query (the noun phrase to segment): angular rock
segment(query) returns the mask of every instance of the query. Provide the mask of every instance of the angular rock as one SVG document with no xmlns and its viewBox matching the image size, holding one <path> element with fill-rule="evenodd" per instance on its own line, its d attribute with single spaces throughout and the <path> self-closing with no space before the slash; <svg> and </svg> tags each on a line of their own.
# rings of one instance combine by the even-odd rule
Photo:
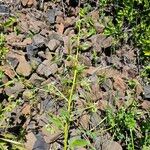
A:
<svg viewBox="0 0 150 150">
<path fill-rule="evenodd" d="M 14 86 L 12 87 L 7 87 L 4 89 L 6 94 L 6 95 L 11 96 L 13 95 L 15 98 L 17 97 L 19 93 L 24 91 L 24 85 L 22 83 L 16 82 Z"/>
<path fill-rule="evenodd" d="M 142 104 L 141 103 L 142 108 L 146 110 L 150 110 L 150 101 L 146 100 L 144 100 Z"/>
<path fill-rule="evenodd" d="M 144 93 L 144 98 L 147 99 L 149 99 L 150 101 L 150 85 L 146 85 L 145 87 L 144 85 L 144 92 L 143 95 Z"/>
<path fill-rule="evenodd" d="M 13 79 L 15 76 L 16 75 L 12 68 L 8 65 L 4 65 L 6 66 L 0 66 L 0 70 L 4 72 L 6 76 L 7 75 L 9 78 Z"/>
<path fill-rule="evenodd" d="M 114 141 L 109 141 L 105 142 L 102 146 L 102 150 L 123 150 L 120 144 Z"/>
<path fill-rule="evenodd" d="M 33 44 L 39 48 L 39 47 L 43 47 L 46 41 L 45 37 L 41 36 L 43 35 L 37 34 L 33 37 Z"/>
<path fill-rule="evenodd" d="M 9 7 L 5 5 L 1 4 L 0 5 L 0 15 L 9 15 L 10 13 Z"/>
<path fill-rule="evenodd" d="M 51 52 L 48 51 L 50 50 L 46 50 L 45 55 L 46 55 L 46 59 L 50 61 L 51 61 L 53 57 L 52 56 Z"/>
<path fill-rule="evenodd" d="M 106 38 L 105 40 L 103 40 L 101 44 L 102 44 L 102 48 L 106 48 L 105 49 L 111 46 L 112 44 L 112 42 L 113 38 L 111 37 Z"/>
<path fill-rule="evenodd" d="M 30 75 L 32 71 L 32 69 L 30 65 L 26 60 L 24 56 L 20 56 L 19 59 L 19 65 L 17 67 L 16 71 L 18 74 L 23 76 L 26 77 Z"/>
<path fill-rule="evenodd" d="M 48 39 L 49 37 L 49 41 L 50 40 L 54 39 L 59 41 L 62 42 L 63 42 L 63 38 L 62 35 L 59 34 L 55 32 L 53 32 L 49 35 Z"/>
<path fill-rule="evenodd" d="M 39 76 L 37 75 L 39 74 L 33 73 L 30 78 L 29 81 L 34 85 L 38 87 L 42 85 L 40 84 L 45 81 L 45 79 Z"/>
<path fill-rule="evenodd" d="M 55 51 L 58 47 L 60 43 L 58 40 L 54 39 L 50 40 L 46 46 L 51 50 L 49 51 Z"/>
<path fill-rule="evenodd" d="M 10 64 L 13 68 L 17 68 L 16 67 L 19 63 L 18 59 L 10 56 L 8 56 L 7 59 Z"/>
<path fill-rule="evenodd" d="M 37 140 L 36 140 L 34 145 L 33 148 L 35 150 L 49 150 L 49 146 L 45 141 L 41 133 L 39 133 L 35 135 Z"/>
<path fill-rule="evenodd" d="M 25 148 L 29 150 L 33 150 L 34 144 L 36 140 L 36 138 L 34 134 L 32 133 L 34 132 L 31 132 L 27 134 L 26 134 L 25 138 L 26 136 Z"/>
<path fill-rule="evenodd" d="M 33 98 L 33 92 L 32 91 L 27 89 L 27 91 L 26 89 L 23 93 L 23 96 L 22 96 L 24 100 L 28 101 L 29 100 Z"/>
<path fill-rule="evenodd" d="M 126 86 L 125 82 L 124 81 L 121 77 L 117 76 L 115 77 L 114 78 L 114 86 L 115 90 L 117 90 L 122 98 L 123 97 L 125 96 Z"/>
<path fill-rule="evenodd" d="M 55 10 L 53 9 L 49 9 L 47 12 L 47 19 L 50 24 L 54 24 L 55 22 Z"/>
<path fill-rule="evenodd" d="M 40 75 L 45 75 L 43 76 L 47 77 L 52 74 L 54 74 L 58 71 L 58 67 L 57 64 L 51 62 L 48 60 L 44 60 L 46 61 L 43 61 L 43 63 L 39 65 L 38 69 L 37 67 L 37 73 Z"/>
<path fill-rule="evenodd" d="M 94 26 L 98 34 L 103 32 L 105 27 L 103 26 L 105 25 L 103 25 L 98 22 L 94 23 Z"/>
<path fill-rule="evenodd" d="M 35 57 L 35 56 L 38 52 L 38 47 L 36 45 L 32 44 L 28 45 L 27 44 L 26 49 L 28 58 L 30 58 Z"/>
</svg>

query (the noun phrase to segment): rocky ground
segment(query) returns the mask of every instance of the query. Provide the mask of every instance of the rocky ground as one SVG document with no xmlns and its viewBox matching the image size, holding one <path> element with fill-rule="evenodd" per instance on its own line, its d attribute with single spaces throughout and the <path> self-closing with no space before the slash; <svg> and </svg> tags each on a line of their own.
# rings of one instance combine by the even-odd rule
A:
<svg viewBox="0 0 150 150">
<path fill-rule="evenodd" d="M 57 117 L 65 120 L 62 115 L 64 110 L 67 106 L 66 102 L 59 91 L 68 97 L 73 77 L 73 60 L 70 56 L 74 57 L 77 46 L 77 40 L 78 32 L 76 27 L 76 23 L 79 19 L 79 5 L 77 1 L 45 1 L 43 5 L 35 0 L 3 0 L 0 4 L 0 8 L 1 22 L 11 23 L 14 18 L 16 18 L 12 25 L 6 28 L 1 27 L 0 30 L 4 33 L 6 41 L 5 45 L 9 51 L 7 52 L 6 57 L 1 59 L 1 64 L 0 69 L 1 73 L 0 92 L 1 111 L 0 130 L 0 136 L 6 139 L 9 134 L 8 139 L 19 141 L 24 144 L 27 150 L 63 150 L 63 131 L 58 127 L 60 122 L 56 119 Z M 144 84 L 140 76 L 140 67 L 138 61 L 138 57 L 135 48 L 125 44 L 120 47 L 118 51 L 112 51 L 113 38 L 105 36 L 103 32 L 106 27 L 99 22 L 100 14 L 99 15 L 98 1 L 91 1 L 89 3 L 93 9 L 87 14 L 93 21 L 92 26 L 94 33 L 87 31 L 87 27 L 82 26 L 86 34 L 80 36 L 80 40 L 81 50 L 78 55 L 78 60 L 82 71 L 77 82 L 74 96 L 73 121 L 70 128 L 69 135 L 69 139 L 77 138 L 81 138 L 85 139 L 91 143 L 92 147 L 98 150 L 119 150 L 126 149 L 124 141 L 113 139 L 113 133 L 107 129 L 111 127 L 104 121 L 107 120 L 106 110 L 108 106 L 113 110 L 114 114 L 119 109 L 127 105 L 129 106 L 136 102 L 138 111 L 143 112 L 142 118 L 147 118 L 145 114 L 147 114 L 150 107 L 150 86 Z M 81 0 L 80 8 L 86 7 L 87 3 Z M 86 146 L 85 148 L 78 148 L 78 150 L 89 150 L 93 148 Z M 8 141 L 7 145 L 8 149 L 13 149 L 11 144 Z M 136 149 L 142 149 L 136 144 L 139 142 L 135 140 Z M 52 89 L 51 84 L 55 85 Z M 10 22 L 6 21 L 11 18 Z M 2 114 L 3 110 L 6 113 Z"/>
</svg>

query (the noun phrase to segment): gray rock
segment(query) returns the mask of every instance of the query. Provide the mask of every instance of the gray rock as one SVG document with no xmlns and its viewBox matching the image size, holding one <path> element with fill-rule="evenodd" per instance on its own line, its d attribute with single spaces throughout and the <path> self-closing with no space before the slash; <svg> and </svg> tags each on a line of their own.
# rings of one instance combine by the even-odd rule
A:
<svg viewBox="0 0 150 150">
<path fill-rule="evenodd" d="M 33 44 L 39 48 L 44 46 L 44 45 L 46 41 L 45 37 L 41 36 L 43 35 L 37 34 L 34 36 L 33 37 Z"/>
<path fill-rule="evenodd" d="M 38 69 L 37 67 L 37 73 L 40 75 L 45 75 L 43 76 L 47 77 L 52 74 L 54 74 L 58 71 L 58 67 L 57 64 L 53 63 L 52 63 L 48 60 L 44 60 L 46 61 L 43 61 L 43 63 L 39 65 Z"/>
<path fill-rule="evenodd" d="M 37 139 L 33 147 L 33 150 L 49 150 L 49 146 L 48 145 L 45 141 L 41 133 L 37 133 L 39 134 L 35 135 Z"/>
<path fill-rule="evenodd" d="M 99 123 L 99 122 L 103 121 L 102 120 L 100 116 L 101 115 L 97 113 L 93 113 L 91 117 L 91 121 L 92 127 L 94 127 L 98 125 Z"/>
<path fill-rule="evenodd" d="M 54 39 L 50 40 L 46 46 L 51 50 L 49 51 L 55 51 L 58 47 L 60 43 L 58 40 Z"/>
<path fill-rule="evenodd" d="M 50 34 L 48 38 L 50 39 L 48 40 L 50 40 L 54 39 L 59 41 L 62 42 L 64 41 L 62 36 L 59 34 L 55 32 L 54 32 Z"/>
<path fill-rule="evenodd" d="M 109 79 L 108 79 L 103 83 L 101 84 L 101 88 L 105 90 L 106 91 L 112 90 L 113 88 L 112 81 Z"/>
<path fill-rule="evenodd" d="M 17 81 L 13 87 L 6 87 L 4 90 L 6 94 L 6 95 L 10 96 L 14 96 L 14 98 L 18 98 L 17 97 L 19 93 L 24 91 L 24 85 L 23 84 L 18 82 L 17 84 Z"/>
<path fill-rule="evenodd" d="M 146 99 L 150 99 L 150 85 L 146 85 L 145 87 L 144 85 L 144 98 Z"/>
<path fill-rule="evenodd" d="M 0 15 L 9 15 L 10 13 L 9 7 L 5 5 L 1 4 L 0 5 Z"/>
<path fill-rule="evenodd" d="M 47 19 L 50 24 L 54 24 L 55 22 L 55 10 L 53 9 L 49 9 L 47 12 Z"/>
<path fill-rule="evenodd" d="M 13 68 L 17 68 L 16 67 L 19 63 L 18 59 L 12 56 L 13 57 L 10 56 L 8 57 L 7 58 L 7 59 L 10 64 Z"/>
<path fill-rule="evenodd" d="M 114 141 L 111 141 L 109 140 L 105 142 L 102 146 L 102 150 L 122 150 L 122 148 L 120 144 Z"/>
<path fill-rule="evenodd" d="M 38 52 L 38 47 L 36 45 L 32 44 L 28 45 L 27 44 L 26 49 L 28 58 L 34 57 Z"/>
<path fill-rule="evenodd" d="M 29 81 L 34 85 L 38 87 L 40 87 L 42 82 L 46 80 L 45 79 L 39 76 L 37 75 L 39 74 L 33 73 L 30 78 Z"/>
</svg>

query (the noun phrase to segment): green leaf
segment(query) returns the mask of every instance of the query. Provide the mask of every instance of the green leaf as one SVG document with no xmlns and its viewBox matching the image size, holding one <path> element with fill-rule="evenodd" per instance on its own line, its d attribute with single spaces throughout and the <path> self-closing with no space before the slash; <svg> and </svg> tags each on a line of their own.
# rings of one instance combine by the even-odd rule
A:
<svg viewBox="0 0 150 150">
<path fill-rule="evenodd" d="M 144 51 L 144 55 L 146 56 L 150 56 L 150 51 Z"/>
<path fill-rule="evenodd" d="M 69 144 L 70 148 L 84 147 L 90 144 L 89 143 L 89 142 L 83 139 L 74 139 L 70 141 Z"/>
</svg>

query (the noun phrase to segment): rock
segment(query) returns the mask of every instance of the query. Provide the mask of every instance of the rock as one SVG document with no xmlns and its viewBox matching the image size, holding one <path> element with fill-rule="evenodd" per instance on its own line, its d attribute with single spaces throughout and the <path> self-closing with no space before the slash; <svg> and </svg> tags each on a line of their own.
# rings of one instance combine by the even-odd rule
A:
<svg viewBox="0 0 150 150">
<path fill-rule="evenodd" d="M 108 141 L 110 140 L 106 141 L 106 142 L 102 144 L 102 150 L 123 150 L 120 144 L 114 141 Z"/>
<path fill-rule="evenodd" d="M 43 47 L 46 41 L 45 37 L 41 36 L 43 35 L 37 34 L 34 36 L 33 37 L 33 45 L 37 46 L 38 48 Z"/>
<path fill-rule="evenodd" d="M 10 13 L 9 7 L 5 5 L 1 4 L 0 5 L 0 15 L 9 15 Z"/>
<path fill-rule="evenodd" d="M 101 44 L 103 45 L 101 45 L 102 47 L 103 48 L 105 49 L 111 46 L 112 44 L 112 42 L 113 38 L 111 37 L 107 37 L 109 38 L 104 39 Z"/>
<path fill-rule="evenodd" d="M 56 63 L 53 63 L 48 60 L 44 60 L 46 61 L 43 61 L 43 63 L 39 65 L 38 69 L 37 67 L 37 73 L 40 75 L 45 75 L 43 76 L 47 77 L 52 74 L 54 74 L 58 71 L 58 67 Z"/>
<path fill-rule="evenodd" d="M 38 87 L 40 87 L 42 82 L 46 81 L 45 80 L 44 78 L 38 76 L 38 74 L 34 73 L 33 73 L 30 78 L 29 81 L 34 85 Z"/>
<path fill-rule="evenodd" d="M 55 10 L 53 9 L 49 9 L 47 12 L 47 19 L 50 24 L 54 24 L 55 22 Z"/>
<path fill-rule="evenodd" d="M 59 41 L 62 42 L 63 42 L 63 38 L 62 35 L 59 34 L 55 32 L 53 32 L 49 35 L 48 39 L 49 37 L 49 41 L 50 40 L 54 39 Z"/>
<path fill-rule="evenodd" d="M 19 63 L 18 59 L 13 57 L 14 56 L 8 56 L 7 59 L 11 66 L 15 69 L 16 67 Z"/>
<path fill-rule="evenodd" d="M 23 106 L 22 110 L 21 111 L 23 115 L 29 115 L 31 112 L 31 108 L 30 104 L 26 104 L 26 102 Z"/>
<path fill-rule="evenodd" d="M 34 132 L 31 132 L 27 134 L 26 134 L 25 138 L 26 136 L 25 148 L 28 150 L 33 150 L 34 144 L 36 140 L 36 138 L 34 134 L 32 133 Z"/>
<path fill-rule="evenodd" d="M 90 120 L 89 119 L 89 115 L 86 113 L 82 115 L 80 119 L 80 122 L 82 126 L 84 129 L 88 129 L 89 128 L 89 124 Z"/>
<path fill-rule="evenodd" d="M 63 34 L 64 30 L 64 28 L 65 28 L 63 23 L 58 24 L 56 25 L 56 29 L 59 34 Z"/>
<path fill-rule="evenodd" d="M 0 66 L 0 70 L 4 72 L 6 76 L 7 75 L 9 78 L 14 79 L 15 75 L 16 75 L 12 68 L 8 65 L 4 65 L 6 66 Z"/>
<path fill-rule="evenodd" d="M 50 40 L 46 46 L 51 50 L 49 51 L 55 51 L 58 47 L 60 43 L 58 40 L 54 39 Z"/>
<path fill-rule="evenodd" d="M 25 6 L 27 5 L 28 1 L 29 0 L 21 0 L 22 5 Z"/>
<path fill-rule="evenodd" d="M 16 71 L 18 74 L 23 76 L 26 77 L 30 75 L 32 71 L 32 69 L 30 65 L 26 60 L 24 56 L 20 56 L 19 59 L 19 65 L 17 67 Z"/>
<path fill-rule="evenodd" d="M 35 45 L 33 44 L 29 44 L 31 45 L 27 45 L 26 48 L 28 58 L 32 59 L 30 58 L 34 57 L 35 57 L 35 56 L 38 52 L 38 47 Z"/>
<path fill-rule="evenodd" d="M 46 57 L 44 51 L 39 51 L 38 54 L 39 57 L 45 59 Z"/>
<path fill-rule="evenodd" d="M 79 61 L 85 65 L 86 66 L 91 66 L 92 64 L 91 65 L 91 60 L 87 57 L 83 55 L 79 55 Z"/>
<path fill-rule="evenodd" d="M 115 90 L 117 90 L 122 98 L 123 97 L 125 96 L 126 86 L 125 82 L 124 81 L 121 77 L 117 76 L 115 76 L 114 79 L 114 85 L 113 83 Z"/>
<path fill-rule="evenodd" d="M 23 34 L 16 35 L 16 33 L 15 32 L 11 32 L 13 33 L 9 33 L 6 37 L 6 40 L 9 45 L 13 45 L 15 43 L 21 42 L 23 40 L 24 36 Z"/>
<path fill-rule="evenodd" d="M 74 26 L 72 25 L 76 22 L 76 18 L 74 17 L 69 17 L 65 18 L 65 20 L 64 24 L 65 28 L 68 28 L 70 26 Z"/>
<path fill-rule="evenodd" d="M 90 117 L 90 122 L 92 126 L 92 127 L 96 127 L 99 123 L 100 121 L 101 123 L 102 119 L 100 116 L 102 116 L 98 113 L 94 113 L 90 116 L 91 118 Z"/>
<path fill-rule="evenodd" d="M 34 4 L 34 0 L 28 0 L 27 6 L 30 7 Z"/>
<path fill-rule="evenodd" d="M 145 87 L 144 85 L 144 92 L 143 95 L 144 93 L 144 98 L 147 99 L 149 99 L 150 101 L 150 85 L 146 85 Z"/>
<path fill-rule="evenodd" d="M 6 94 L 6 95 L 10 96 L 14 96 L 16 99 L 19 93 L 24 91 L 24 85 L 21 83 L 17 82 L 13 85 L 15 86 L 10 87 L 6 87 L 4 90 Z"/>
<path fill-rule="evenodd" d="M 101 86 L 102 90 L 107 91 L 108 93 L 108 91 L 113 89 L 112 81 L 109 79 L 108 78 L 105 82 L 101 83 L 100 88 Z"/>
<path fill-rule="evenodd" d="M 46 142 L 47 143 L 51 143 L 57 140 L 62 134 L 61 130 L 60 132 L 59 130 L 52 134 L 50 134 L 50 132 L 44 127 L 41 129 L 43 134 L 44 134 L 44 138 Z"/>
<path fill-rule="evenodd" d="M 150 101 L 144 100 L 142 104 L 141 103 L 142 108 L 146 110 L 150 110 Z"/>
<path fill-rule="evenodd" d="M 22 5 L 25 6 L 31 7 L 34 3 L 34 0 L 21 0 Z"/>
<path fill-rule="evenodd" d="M 45 141 L 42 135 L 40 134 L 42 133 L 37 133 L 39 134 L 35 135 L 37 140 L 35 142 L 33 148 L 35 150 L 49 150 L 49 146 L 48 145 Z"/>
<path fill-rule="evenodd" d="M 34 96 L 32 91 L 27 89 L 27 90 L 24 91 L 22 97 L 25 101 L 31 100 L 33 97 Z"/>
<path fill-rule="evenodd" d="M 103 26 L 105 25 L 103 25 L 98 22 L 97 22 L 93 24 L 95 25 L 94 26 L 96 30 L 96 31 L 98 34 L 103 32 L 105 27 Z"/>
<path fill-rule="evenodd" d="M 136 89 L 136 95 L 138 96 L 142 94 L 143 92 L 143 87 L 136 79 L 136 86 L 135 91 Z"/>
<path fill-rule="evenodd" d="M 40 63 L 41 65 L 42 61 L 40 58 L 31 57 L 30 60 L 30 64 L 34 71 L 35 70 L 36 70 Z"/>
<path fill-rule="evenodd" d="M 45 55 L 46 55 L 46 59 L 50 61 L 51 61 L 53 57 L 52 56 L 51 52 L 48 51 L 50 50 L 46 50 Z"/>
</svg>

